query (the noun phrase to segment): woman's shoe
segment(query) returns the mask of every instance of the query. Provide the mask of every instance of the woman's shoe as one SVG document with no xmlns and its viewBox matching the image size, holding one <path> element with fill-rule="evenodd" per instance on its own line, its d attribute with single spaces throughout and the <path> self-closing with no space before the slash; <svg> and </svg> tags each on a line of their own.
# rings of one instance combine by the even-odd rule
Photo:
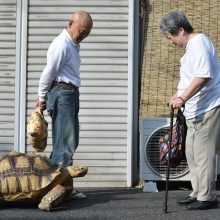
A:
<svg viewBox="0 0 220 220">
<path fill-rule="evenodd" d="M 197 201 L 197 199 L 189 196 L 187 196 L 187 197 L 181 200 L 180 200 L 176 202 L 180 205 L 188 205 Z"/>
<path fill-rule="evenodd" d="M 196 201 L 196 202 L 192 204 L 187 207 L 187 210 L 200 210 L 213 209 L 218 207 L 218 200 L 216 199 L 212 201 Z"/>
</svg>

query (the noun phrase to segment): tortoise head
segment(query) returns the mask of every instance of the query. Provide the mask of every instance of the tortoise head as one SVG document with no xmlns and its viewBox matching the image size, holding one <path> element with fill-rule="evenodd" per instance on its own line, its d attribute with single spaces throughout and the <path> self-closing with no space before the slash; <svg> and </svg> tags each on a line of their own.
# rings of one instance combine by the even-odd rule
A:
<svg viewBox="0 0 220 220">
<path fill-rule="evenodd" d="M 88 171 L 88 167 L 84 166 L 69 166 L 65 168 L 68 170 L 68 171 L 72 178 L 81 177 L 85 176 L 86 175 Z"/>
</svg>

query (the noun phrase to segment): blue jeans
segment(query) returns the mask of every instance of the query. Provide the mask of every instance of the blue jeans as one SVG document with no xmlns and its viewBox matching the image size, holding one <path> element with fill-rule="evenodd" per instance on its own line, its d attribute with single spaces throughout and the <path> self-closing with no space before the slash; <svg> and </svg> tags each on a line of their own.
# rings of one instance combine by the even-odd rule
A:
<svg viewBox="0 0 220 220">
<path fill-rule="evenodd" d="M 79 92 L 73 89 L 67 88 L 63 88 L 58 86 L 54 86 L 48 93 L 46 102 L 47 110 L 52 119 L 52 141 L 53 149 L 50 158 L 53 165 L 57 165 L 60 163 L 62 163 L 64 167 L 72 165 L 72 157 L 75 151 L 78 146 L 79 140 L 79 122 L 78 118 L 79 106 Z"/>
</svg>

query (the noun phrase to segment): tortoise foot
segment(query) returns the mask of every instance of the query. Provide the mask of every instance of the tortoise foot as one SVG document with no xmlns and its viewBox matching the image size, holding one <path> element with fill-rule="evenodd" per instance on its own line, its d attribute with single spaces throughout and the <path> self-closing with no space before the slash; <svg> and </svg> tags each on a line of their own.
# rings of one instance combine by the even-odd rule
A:
<svg viewBox="0 0 220 220">
<path fill-rule="evenodd" d="M 57 185 L 43 197 L 39 205 L 38 206 L 39 209 L 46 211 L 51 211 L 51 209 L 61 203 L 65 198 L 66 193 L 68 190 L 67 188 L 60 185 Z"/>
<path fill-rule="evenodd" d="M 51 203 L 45 200 L 41 200 L 41 202 L 38 206 L 39 209 L 46 211 L 51 211 L 52 206 L 49 204 Z"/>
</svg>

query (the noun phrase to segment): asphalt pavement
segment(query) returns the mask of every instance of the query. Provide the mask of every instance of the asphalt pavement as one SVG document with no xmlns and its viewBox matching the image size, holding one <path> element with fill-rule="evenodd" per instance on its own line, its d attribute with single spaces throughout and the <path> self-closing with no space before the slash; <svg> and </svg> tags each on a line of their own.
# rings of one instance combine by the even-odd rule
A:
<svg viewBox="0 0 220 220">
<path fill-rule="evenodd" d="M 197 220 L 215 220 L 220 219 L 220 208 L 210 210 L 192 211 L 186 210 L 186 207 L 180 206 L 176 203 L 177 200 L 188 195 L 190 191 L 190 186 L 188 185 L 179 183 L 174 185 L 170 184 L 170 189 L 168 193 L 168 213 L 164 213 L 164 200 L 165 196 L 164 183 L 158 183 L 159 187 L 159 192 L 149 193 L 143 192 L 141 188 L 81 188 L 80 190 L 86 194 L 87 198 L 83 200 L 73 200 L 63 203 L 56 208 L 49 212 L 42 211 L 37 208 L 37 204 L 25 203 L 17 204 L 19 203 L 0 204 L 0 219 L 13 219 L 20 220 L 18 219 L 29 220 L 42 220 L 46 219 L 51 220 L 95 220 L 160 220 L 166 219 L 173 220 L 184 220 L 188 219 Z M 217 194 L 218 199 L 220 202 L 220 192 L 218 189 Z"/>
</svg>

